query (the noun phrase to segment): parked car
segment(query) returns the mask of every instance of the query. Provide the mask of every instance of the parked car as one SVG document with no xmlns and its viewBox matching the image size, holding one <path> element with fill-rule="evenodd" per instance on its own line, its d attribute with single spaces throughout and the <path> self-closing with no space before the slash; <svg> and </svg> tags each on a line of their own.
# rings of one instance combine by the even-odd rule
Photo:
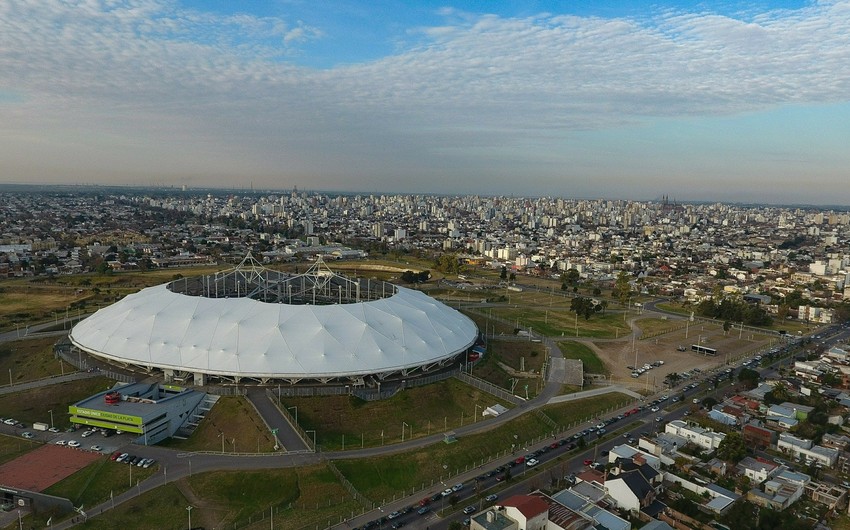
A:
<svg viewBox="0 0 850 530">
<path fill-rule="evenodd" d="M 26 431 L 22 433 L 21 436 L 27 439 L 31 439 L 34 438 L 34 434 L 32 432 Z"/>
<path fill-rule="evenodd" d="M 471 505 L 466 507 L 463 510 L 463 514 L 468 515 L 473 513 L 476 509 L 476 507 Z"/>
</svg>

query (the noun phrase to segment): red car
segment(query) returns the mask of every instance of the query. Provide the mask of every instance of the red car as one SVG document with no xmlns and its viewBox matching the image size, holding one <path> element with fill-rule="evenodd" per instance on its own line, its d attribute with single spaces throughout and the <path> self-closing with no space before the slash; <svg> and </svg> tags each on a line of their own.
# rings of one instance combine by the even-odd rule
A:
<svg viewBox="0 0 850 530">
<path fill-rule="evenodd" d="M 121 451 L 116 451 L 110 456 L 110 460 L 114 461 L 122 454 Z"/>
<path fill-rule="evenodd" d="M 590 466 L 593 462 L 593 460 L 591 459 L 585 459 L 584 461 L 584 465 L 586 466 Z"/>
<path fill-rule="evenodd" d="M 525 457 L 523 456 L 519 456 L 515 461 L 516 464 L 523 464 L 525 461 Z"/>
<path fill-rule="evenodd" d="M 419 501 L 419 506 L 422 507 L 426 506 L 427 505 L 431 503 L 430 498 L 426 497 Z"/>
</svg>

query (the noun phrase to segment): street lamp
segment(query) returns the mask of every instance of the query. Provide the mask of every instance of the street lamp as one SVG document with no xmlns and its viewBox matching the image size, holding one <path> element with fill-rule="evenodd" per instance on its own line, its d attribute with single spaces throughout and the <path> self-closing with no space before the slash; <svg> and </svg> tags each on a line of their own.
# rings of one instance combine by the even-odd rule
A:
<svg viewBox="0 0 850 530">
<path fill-rule="evenodd" d="M 189 505 L 188 507 L 187 505 L 188 521 L 188 526 L 189 530 L 193 529 L 192 528 L 191 519 L 191 511 L 193 507 L 194 506 Z"/>
<path fill-rule="evenodd" d="M 479 404 L 475 404 L 475 420 L 473 421 L 477 422 L 478 420 L 478 410 L 480 407 L 480 405 Z"/>
<path fill-rule="evenodd" d="M 405 428 L 410 426 L 405 422 L 403 420 L 402 425 L 402 437 L 401 441 L 403 442 L 404 440 L 405 432 Z"/>
<path fill-rule="evenodd" d="M 298 424 L 298 413 L 297 406 L 291 406 L 289 407 L 285 407 L 288 409 L 294 409 L 294 417 L 296 425 Z"/>
<path fill-rule="evenodd" d="M 52 429 L 54 426 L 53 411 L 51 410 L 53 409 L 49 410 L 50 418 L 50 423 Z"/>
<path fill-rule="evenodd" d="M 225 438 L 222 431 L 220 431 L 218 437 L 221 438 L 222 444 L 222 450 L 221 448 L 222 455 L 225 451 Z"/>
<path fill-rule="evenodd" d="M 317 448 L 316 445 L 316 431 L 314 430 L 308 430 L 304 432 L 307 433 L 311 433 L 312 431 L 313 437 L 313 449 L 315 452 Z"/>
</svg>

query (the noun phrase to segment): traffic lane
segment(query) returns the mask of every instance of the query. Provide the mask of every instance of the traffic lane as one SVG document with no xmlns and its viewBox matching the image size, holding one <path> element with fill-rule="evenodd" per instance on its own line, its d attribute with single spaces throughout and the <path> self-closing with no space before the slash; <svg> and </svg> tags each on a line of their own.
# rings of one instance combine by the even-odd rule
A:
<svg viewBox="0 0 850 530">
<path fill-rule="evenodd" d="M 586 450 L 572 455 L 578 440 L 574 435 L 564 435 L 559 438 L 554 438 L 532 451 L 527 447 L 522 449 L 522 456 L 518 451 L 508 459 L 481 468 L 481 474 L 477 477 L 478 487 L 474 487 L 476 480 L 468 481 L 463 489 L 454 494 L 458 496 L 456 507 L 461 508 L 477 495 L 505 485 L 504 474 L 507 466 L 514 465 L 510 467 L 512 478 L 521 478 L 531 470 L 524 462 L 516 463 L 519 457 L 525 458 L 531 455 L 540 462 L 535 467 L 542 466 L 562 456 L 570 456 L 565 462 L 564 475 L 580 472 L 587 467 L 583 465 L 584 460 L 602 451 L 608 451 L 615 446 L 625 443 L 620 433 L 598 444 L 600 437 L 594 433 L 585 435 Z M 592 420 L 592 424 L 604 423 L 613 430 L 624 428 L 630 428 L 629 434 L 636 436 L 630 427 L 644 425 L 642 431 L 658 431 L 653 419 L 660 413 L 651 413 L 648 406 L 642 404 L 637 412 L 625 415 L 619 420 L 616 416 L 603 420 Z M 429 511 L 424 515 L 420 516 L 416 513 L 419 507 L 418 501 L 410 505 L 414 509 L 400 517 L 375 525 L 374 529 L 389 523 L 388 528 L 394 523 L 401 522 L 405 524 L 416 521 L 428 521 L 439 516 L 437 512 L 446 510 L 442 504 L 449 502 L 448 497 L 440 497 L 435 501 L 429 500 L 439 493 L 435 490 L 427 494 Z M 387 515 L 383 515 L 372 520 L 376 522 Z M 441 483 L 442 488 L 447 488 L 451 484 Z M 607 431 L 602 437 L 612 434 Z"/>
</svg>

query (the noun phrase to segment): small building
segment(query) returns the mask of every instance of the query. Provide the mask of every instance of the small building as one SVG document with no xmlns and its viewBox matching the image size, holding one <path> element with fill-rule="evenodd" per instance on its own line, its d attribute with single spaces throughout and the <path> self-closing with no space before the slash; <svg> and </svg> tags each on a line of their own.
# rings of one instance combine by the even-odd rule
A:
<svg viewBox="0 0 850 530">
<path fill-rule="evenodd" d="M 122 431 L 139 435 L 135 443 L 150 445 L 157 443 L 171 436 L 197 414 L 199 407 L 204 401 L 205 393 L 172 385 L 165 385 L 145 383 L 134 383 L 96 394 L 69 407 L 70 421 L 75 424 Z"/>
<path fill-rule="evenodd" d="M 761 426 L 750 423 L 744 426 L 742 430 L 742 435 L 747 446 L 752 447 L 757 447 L 763 449 L 767 448 L 775 444 L 778 438 L 777 432 Z"/>
</svg>

